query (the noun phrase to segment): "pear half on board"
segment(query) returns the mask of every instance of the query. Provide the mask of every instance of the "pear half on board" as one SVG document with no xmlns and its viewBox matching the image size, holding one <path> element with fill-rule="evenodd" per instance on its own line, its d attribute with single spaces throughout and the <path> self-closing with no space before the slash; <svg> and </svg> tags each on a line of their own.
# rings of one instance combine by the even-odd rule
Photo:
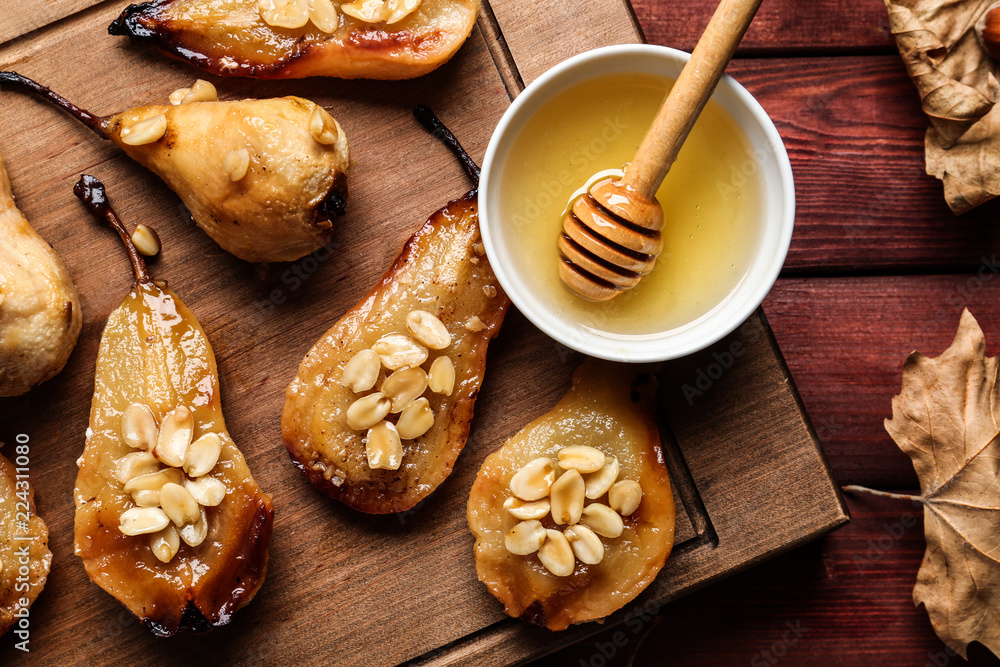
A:
<svg viewBox="0 0 1000 667">
<path fill-rule="evenodd" d="M 666 563 L 675 539 L 675 506 L 654 415 L 656 380 L 647 367 L 588 359 L 575 371 L 571 389 L 550 411 L 531 422 L 485 460 L 470 493 L 467 511 L 469 527 L 476 540 L 474 550 L 478 577 L 504 606 L 507 615 L 560 631 L 573 624 L 602 619 L 634 599 L 651 583 Z"/>
<path fill-rule="evenodd" d="M 475 401 L 484 377 L 488 344 L 499 330 L 510 303 L 498 283 L 480 242 L 476 190 L 438 210 L 407 242 L 399 256 L 372 291 L 340 319 L 309 351 L 287 390 L 282 422 L 283 441 L 294 462 L 317 489 L 359 511 L 382 514 L 408 510 L 430 494 L 448 477 L 469 435 Z M 420 106 L 417 116 L 464 158 L 462 162 L 475 180 L 479 170 L 429 110 Z"/>
<path fill-rule="evenodd" d="M 196 318 L 165 284 L 154 282 L 124 227 L 109 204 L 100 181 L 85 175 L 73 190 L 92 212 L 107 221 L 120 235 L 132 263 L 136 281 L 122 303 L 109 317 L 99 347 L 94 394 L 85 450 L 80 459 L 75 491 L 75 549 L 91 579 L 121 602 L 157 636 L 170 636 L 181 630 L 205 630 L 228 623 L 234 613 L 252 600 L 265 579 L 273 517 L 271 497 L 260 489 L 226 427 L 220 404 L 219 380 L 213 350 Z"/>
<path fill-rule="evenodd" d="M 158 0 L 129 6 L 109 28 L 109 33 L 155 44 L 159 49 L 211 73 L 271 79 L 322 76 L 397 80 L 413 78 L 428 73 L 448 61 L 471 34 L 479 8 L 477 0 L 359 0 L 348 4 L 326 0 Z"/>
<path fill-rule="evenodd" d="M 20 395 L 57 374 L 63 369 L 77 341 L 82 325 L 82 315 L 79 297 L 66 268 L 51 246 L 38 235 L 15 205 L 9 178 L 0 158 L 0 397 Z"/>
<path fill-rule="evenodd" d="M 265 263 L 296 260 L 326 245 L 332 236 L 334 219 L 345 212 L 349 147 L 344 131 L 322 106 L 298 97 L 219 101 L 214 86 L 202 80 L 171 95 L 171 103 L 140 106 L 101 118 L 78 107 L 43 86 L 14 72 L 0 72 L 0 87 L 24 91 L 64 109 L 102 138 L 112 141 L 130 157 L 155 173 L 178 195 L 197 224 L 224 249 L 245 261 Z"/>
</svg>

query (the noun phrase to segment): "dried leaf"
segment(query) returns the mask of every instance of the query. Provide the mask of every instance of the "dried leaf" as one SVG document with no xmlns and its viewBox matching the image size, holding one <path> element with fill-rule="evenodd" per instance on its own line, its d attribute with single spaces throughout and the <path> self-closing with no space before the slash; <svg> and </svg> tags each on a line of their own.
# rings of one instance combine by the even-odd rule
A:
<svg viewBox="0 0 1000 667">
<path fill-rule="evenodd" d="M 910 456 L 920 481 L 927 547 L 913 594 L 914 604 L 924 604 L 937 635 L 952 649 L 965 658 L 967 645 L 976 640 L 1000 656 L 1000 446 L 1000 387 L 997 383 L 998 357 L 985 357 L 985 337 L 974 317 L 965 309 L 954 342 L 941 356 L 932 359 L 914 351 L 904 364 L 902 392 L 893 398 L 893 416 L 884 426 L 900 448 Z"/>
<path fill-rule="evenodd" d="M 925 140 L 925 163 L 927 173 L 943 180 L 946 200 L 954 213 L 962 213 L 1000 195 L 1000 110 L 996 104 L 1000 96 L 1000 66 L 983 51 L 976 36 L 975 23 L 995 0 L 884 0 L 889 13 L 890 28 L 907 69 L 919 92 L 923 109 L 931 121 Z"/>
</svg>

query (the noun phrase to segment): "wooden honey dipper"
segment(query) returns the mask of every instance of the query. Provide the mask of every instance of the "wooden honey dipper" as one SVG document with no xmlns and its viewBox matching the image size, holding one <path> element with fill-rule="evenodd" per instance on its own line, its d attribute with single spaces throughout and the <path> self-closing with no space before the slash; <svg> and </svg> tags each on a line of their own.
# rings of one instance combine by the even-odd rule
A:
<svg viewBox="0 0 1000 667">
<path fill-rule="evenodd" d="M 601 179 L 572 203 L 571 210 L 563 217 L 563 230 L 558 240 L 560 278 L 572 291 L 589 300 L 606 301 L 633 287 L 652 270 L 663 245 L 660 231 L 664 223 L 663 210 L 655 195 L 691 129 L 716 87 L 762 0 L 722 0 L 679 77 L 664 101 L 632 161 L 625 166 L 623 177 Z"/>
</svg>

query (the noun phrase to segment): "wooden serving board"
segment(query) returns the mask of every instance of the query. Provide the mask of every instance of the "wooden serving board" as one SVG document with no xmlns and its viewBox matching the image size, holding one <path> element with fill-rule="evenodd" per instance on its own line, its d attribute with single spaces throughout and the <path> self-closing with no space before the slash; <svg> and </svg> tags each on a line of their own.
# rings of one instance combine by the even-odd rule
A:
<svg viewBox="0 0 1000 667">
<path fill-rule="evenodd" d="M 593 623 L 556 634 L 509 619 L 476 578 L 465 514 L 467 494 L 484 457 L 562 396 L 580 356 L 553 343 L 513 310 L 493 345 L 470 439 L 450 479 L 415 511 L 380 518 L 357 513 L 317 493 L 292 465 L 281 443 L 279 417 L 286 387 L 306 351 L 335 320 L 371 288 L 409 236 L 430 214 L 471 186 L 450 154 L 418 126 L 409 113 L 420 102 L 433 107 L 477 159 L 481 159 L 494 126 L 514 95 L 558 60 L 597 46 L 643 40 L 626 0 L 537 4 L 515 0 L 485 1 L 477 29 L 453 61 L 427 77 L 405 83 L 311 79 L 278 83 L 210 78 L 224 99 L 297 94 L 329 107 L 349 135 L 354 163 L 348 212 L 327 250 L 291 264 L 263 267 L 246 264 L 223 252 L 191 223 L 179 201 L 159 180 L 62 113 L 15 93 L 0 90 L 0 146 L 22 211 L 62 256 L 80 291 L 86 325 L 65 372 L 24 397 L 0 400 L 0 441 L 27 436 L 39 511 L 49 524 L 54 562 L 46 589 L 30 613 L 30 656 L 16 651 L 11 634 L 0 641 L 0 664 L 172 664 L 181 663 L 390 665 L 401 664 L 505 664 L 535 658 L 600 629 Z M 156 226 L 165 248 L 152 273 L 167 280 L 199 318 L 216 350 L 227 423 L 262 487 L 273 494 L 276 514 L 268 578 L 256 599 L 227 626 L 207 634 L 155 639 L 114 599 L 89 581 L 72 545 L 74 465 L 84 445 L 98 342 L 107 315 L 117 306 L 132 282 L 119 241 L 92 221 L 70 192 L 81 172 L 101 177 L 126 223 Z M 805 542 L 846 522 L 849 518 L 761 310 L 738 331 L 703 354 L 666 364 L 662 402 L 662 435 L 678 502 L 677 546 L 666 568 L 644 594 L 609 622 L 650 614 L 666 601 Z M 31 76 L 98 114 L 159 100 L 203 73 L 106 33 L 106 27 L 128 3 L 123 0 L 0 0 L 0 66 Z"/>
</svg>

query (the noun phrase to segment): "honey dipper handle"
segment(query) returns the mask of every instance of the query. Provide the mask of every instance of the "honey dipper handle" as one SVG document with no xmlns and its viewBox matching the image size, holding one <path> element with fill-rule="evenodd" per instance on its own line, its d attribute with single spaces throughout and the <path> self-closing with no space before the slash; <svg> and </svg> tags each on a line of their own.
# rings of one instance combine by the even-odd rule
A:
<svg viewBox="0 0 1000 667">
<path fill-rule="evenodd" d="M 762 0 L 721 0 L 710 22 L 669 94 L 663 103 L 633 160 L 625 169 L 623 186 L 651 199 L 667 174 L 688 134 L 714 90 L 760 5 Z"/>
</svg>

